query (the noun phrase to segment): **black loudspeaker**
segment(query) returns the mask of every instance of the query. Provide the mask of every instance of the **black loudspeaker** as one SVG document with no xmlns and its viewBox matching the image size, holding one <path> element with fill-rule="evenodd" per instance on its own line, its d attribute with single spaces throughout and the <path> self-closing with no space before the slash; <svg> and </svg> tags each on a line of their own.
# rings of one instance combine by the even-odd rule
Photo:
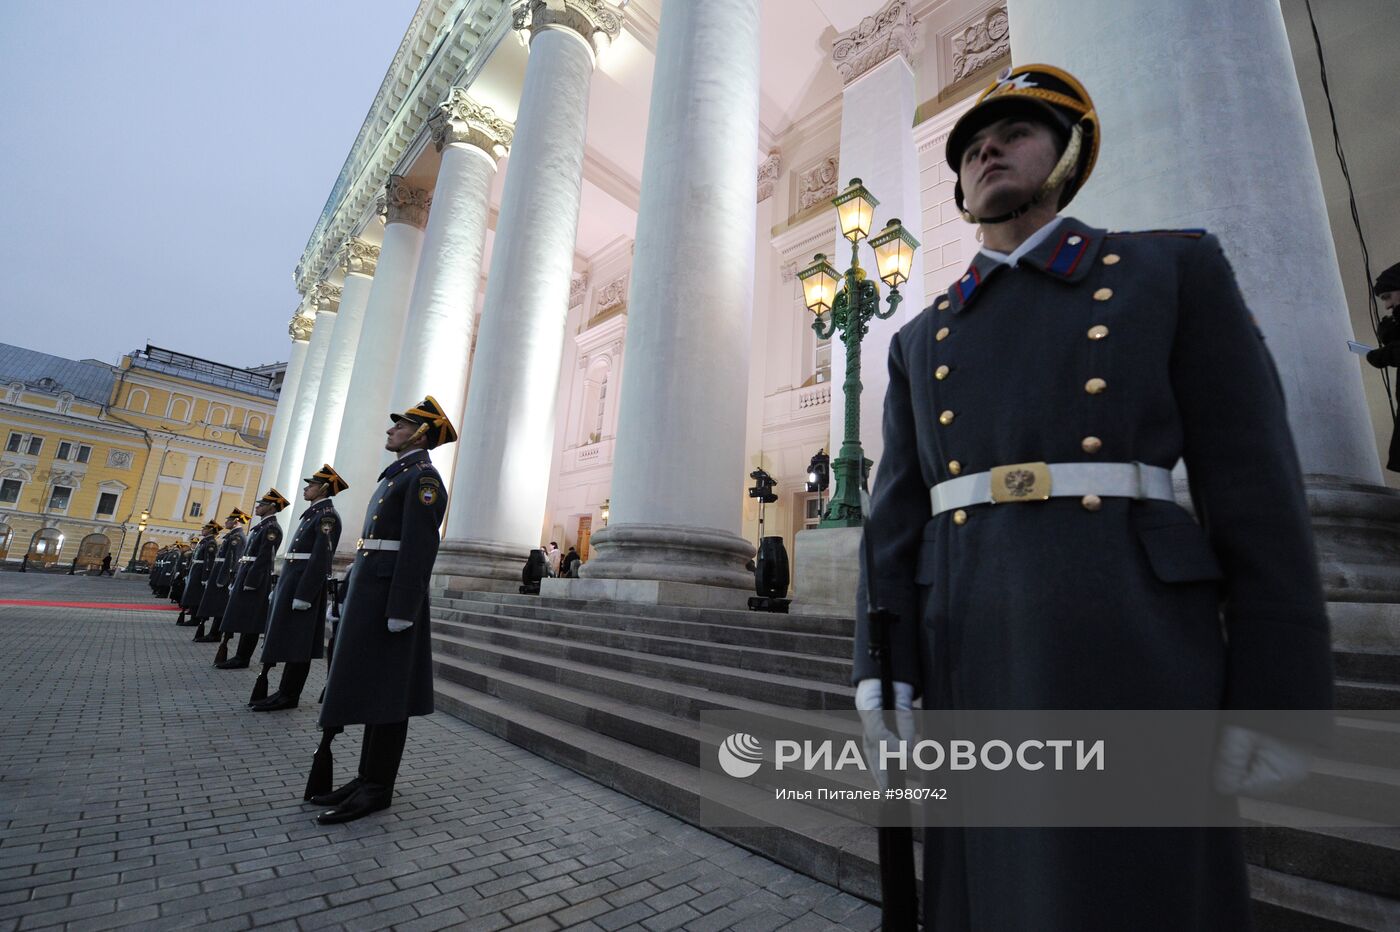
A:
<svg viewBox="0 0 1400 932">
<path fill-rule="evenodd" d="M 522 570 L 522 584 L 518 590 L 523 594 L 539 594 L 541 581 L 547 574 L 547 565 L 545 553 L 540 549 L 532 549 Z"/>
<path fill-rule="evenodd" d="M 790 580 L 789 562 L 782 537 L 770 536 L 761 539 L 756 560 L 755 579 L 758 596 L 749 599 L 749 609 L 754 610 L 787 613 L 789 601 L 786 597 Z"/>
</svg>

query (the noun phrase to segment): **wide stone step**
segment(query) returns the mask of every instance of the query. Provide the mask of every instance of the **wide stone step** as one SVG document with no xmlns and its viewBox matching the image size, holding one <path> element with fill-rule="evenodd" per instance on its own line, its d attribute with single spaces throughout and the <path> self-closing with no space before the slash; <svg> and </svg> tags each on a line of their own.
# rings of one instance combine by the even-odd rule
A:
<svg viewBox="0 0 1400 932">
<path fill-rule="evenodd" d="M 1400 686 L 1400 654 L 1395 654 L 1365 651 L 1333 651 L 1335 677 L 1345 680 L 1359 681 Z"/>
<path fill-rule="evenodd" d="M 533 606 L 564 610 L 598 612 L 613 615 L 634 615 L 659 619 L 704 622 L 843 637 L 854 637 L 854 621 L 849 618 L 826 616 L 810 616 L 725 609 L 596 600 L 566 599 L 511 593 L 469 592 L 446 590 L 433 601 L 464 601 L 493 604 Z"/>
<path fill-rule="evenodd" d="M 559 660 L 711 690 L 718 695 L 731 695 L 793 709 L 850 711 L 854 707 L 851 687 L 790 676 L 751 671 L 713 663 L 658 656 L 630 650 L 579 643 L 483 625 L 435 620 L 432 627 L 435 635 L 470 643 L 482 657 L 492 654 L 518 666 L 532 657 L 535 663 L 546 660 Z"/>
<path fill-rule="evenodd" d="M 1345 824 L 1315 825 L 1318 815 L 1278 804 L 1246 800 L 1241 803 L 1241 815 L 1248 828 L 1244 833 L 1246 857 L 1250 863 L 1268 869 L 1367 892 L 1394 899 L 1400 898 L 1400 828 L 1359 820 L 1334 820 Z M 1289 823 L 1310 826 L 1306 828 L 1287 827 Z"/>
<path fill-rule="evenodd" d="M 830 813 L 798 807 L 784 810 L 781 824 L 769 821 L 765 814 L 772 810 L 772 792 L 758 787 L 747 788 L 722 775 L 708 772 L 452 682 L 438 681 L 435 695 L 442 710 L 541 756 L 816 879 L 867 899 L 879 899 L 877 831 L 854 822 L 844 822 Z M 720 800 L 749 825 L 715 826 L 705 819 L 707 805 L 721 805 Z M 916 868 L 920 869 L 922 858 L 916 857 Z"/>
<path fill-rule="evenodd" d="M 1334 688 L 1336 708 L 1340 710 L 1400 710 L 1400 685 L 1354 680 L 1348 680 L 1337 678 Z"/>
<path fill-rule="evenodd" d="M 456 621 L 480 627 L 493 628 L 519 634 L 627 651 L 647 655 L 701 662 L 747 671 L 811 679 L 833 684 L 849 685 L 852 663 L 848 660 L 756 648 L 742 648 L 720 644 L 712 644 L 676 637 L 612 630 L 545 619 L 530 619 L 461 610 L 439 610 L 435 622 Z"/>
<path fill-rule="evenodd" d="M 1257 866 L 1249 866 L 1249 876 L 1256 923 L 1260 932 L 1328 932 L 1359 929 L 1386 932 L 1400 928 L 1400 902 L 1368 892 Z"/>
<path fill-rule="evenodd" d="M 552 620 L 607 630 L 656 635 L 700 642 L 850 660 L 852 648 L 851 638 L 757 627 L 648 617 L 649 616 L 560 609 L 536 605 L 498 604 L 483 610 L 482 603 L 468 606 L 459 601 L 451 605 L 435 606 L 433 614 L 438 617 L 453 618 L 465 613 L 481 613 L 485 611 L 497 616 L 539 620 Z"/>
</svg>

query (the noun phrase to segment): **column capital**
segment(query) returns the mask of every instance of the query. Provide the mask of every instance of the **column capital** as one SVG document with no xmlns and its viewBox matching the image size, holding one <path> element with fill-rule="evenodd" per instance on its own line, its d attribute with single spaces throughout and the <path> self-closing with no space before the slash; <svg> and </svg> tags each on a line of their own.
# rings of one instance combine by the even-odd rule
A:
<svg viewBox="0 0 1400 932">
<path fill-rule="evenodd" d="M 432 195 L 427 189 L 411 186 L 402 175 L 391 175 L 383 191 L 376 201 L 376 212 L 389 223 L 400 222 L 409 224 L 421 230 L 425 228 Z"/>
<path fill-rule="evenodd" d="M 440 152 L 445 146 L 456 143 L 468 144 L 491 156 L 493 162 L 507 155 L 513 136 L 513 125 L 498 116 L 492 108 L 477 103 L 461 87 L 452 87 L 447 99 L 440 103 L 428 121 L 436 149 Z"/>
<path fill-rule="evenodd" d="M 574 33 L 586 42 L 596 55 L 604 51 L 620 34 L 623 20 L 619 11 L 604 0 L 524 0 L 514 11 L 514 27 L 523 42 L 527 43 L 540 30 L 550 28 L 564 29 Z"/>
<path fill-rule="evenodd" d="M 761 202 L 773 195 L 776 182 L 781 172 L 781 151 L 775 148 L 769 151 L 768 156 L 759 164 L 757 176 L 757 201 Z"/>
<path fill-rule="evenodd" d="M 293 341 L 306 342 L 310 340 L 314 328 L 315 318 L 303 316 L 299 311 L 290 319 L 288 330 L 290 336 Z"/>
<path fill-rule="evenodd" d="M 370 278 L 374 275 L 380 252 L 380 247 L 358 237 L 348 237 L 342 245 L 336 256 L 336 264 L 342 267 L 346 275 L 359 274 Z"/>
<path fill-rule="evenodd" d="M 311 300 L 311 307 L 313 314 L 318 312 L 335 313 L 338 309 L 342 294 L 342 287 L 325 280 L 321 280 L 308 292 L 308 296 Z"/>
<path fill-rule="evenodd" d="M 899 55 L 913 68 L 913 54 L 918 46 L 918 37 L 911 0 L 893 0 L 875 15 L 865 17 L 855 29 L 838 35 L 833 43 L 832 56 L 833 63 L 842 77 L 845 86 L 889 59 Z"/>
</svg>

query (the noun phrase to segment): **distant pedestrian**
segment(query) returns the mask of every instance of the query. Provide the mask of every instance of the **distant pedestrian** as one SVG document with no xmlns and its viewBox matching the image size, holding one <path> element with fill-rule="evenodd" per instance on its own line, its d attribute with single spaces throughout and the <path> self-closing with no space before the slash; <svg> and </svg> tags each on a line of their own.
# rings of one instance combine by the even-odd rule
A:
<svg viewBox="0 0 1400 932">
<path fill-rule="evenodd" d="M 101 568 L 100 575 L 105 575 L 112 576 L 113 574 L 111 568 L 112 559 L 110 554 L 105 554 L 101 562 Z"/>
<path fill-rule="evenodd" d="M 75 575 L 76 567 L 79 559 L 75 556 L 72 561 L 68 575 Z"/>
<path fill-rule="evenodd" d="M 559 549 L 556 541 L 550 541 L 546 556 L 546 560 L 548 568 L 548 575 L 552 577 L 558 577 L 559 575 L 563 555 Z"/>
<path fill-rule="evenodd" d="M 562 576 L 569 578 L 577 578 L 580 558 L 574 546 L 570 546 L 567 552 L 562 559 Z"/>
</svg>

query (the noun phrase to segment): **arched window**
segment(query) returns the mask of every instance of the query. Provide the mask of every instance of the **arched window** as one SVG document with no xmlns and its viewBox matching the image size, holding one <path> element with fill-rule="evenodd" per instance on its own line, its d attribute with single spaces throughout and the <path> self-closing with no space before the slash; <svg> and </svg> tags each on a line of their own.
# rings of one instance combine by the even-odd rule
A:
<svg viewBox="0 0 1400 932">
<path fill-rule="evenodd" d="M 600 356 L 590 362 L 585 376 L 582 395 L 582 406 L 579 419 L 580 429 L 579 444 L 595 443 L 601 440 L 604 428 L 609 390 L 608 384 L 612 360 L 606 356 Z"/>
<path fill-rule="evenodd" d="M 145 389 L 133 388 L 128 393 L 126 405 L 127 409 L 134 412 L 142 413 L 146 413 L 149 402 L 149 394 Z"/>
<path fill-rule="evenodd" d="M 7 558 L 14 532 L 10 525 L 0 521 L 0 561 Z"/>
<path fill-rule="evenodd" d="M 148 564 L 153 564 L 160 550 L 159 544 L 155 541 L 148 541 L 142 545 L 139 556 L 139 560 Z"/>
<path fill-rule="evenodd" d="M 77 557 L 79 566 L 91 568 L 100 565 L 103 559 L 111 550 L 111 541 L 106 535 L 99 533 L 93 533 L 84 537 L 80 543 Z"/>
<path fill-rule="evenodd" d="M 210 426 L 218 427 L 222 427 L 227 425 L 229 414 L 229 409 L 222 405 L 211 405 L 208 412 L 207 421 Z"/>
<path fill-rule="evenodd" d="M 28 552 L 28 561 L 32 564 L 47 566 L 54 564 L 58 560 L 63 547 L 64 535 L 55 528 L 45 528 L 36 532 L 31 539 Z"/>
<path fill-rule="evenodd" d="M 247 415 L 245 430 L 244 432 L 251 436 L 256 436 L 261 437 L 264 433 L 264 419 L 261 415 L 253 414 Z"/>
<path fill-rule="evenodd" d="M 190 399 L 179 395 L 172 397 L 170 402 L 167 416 L 172 420 L 181 421 L 188 421 L 190 418 L 191 404 Z"/>
</svg>

